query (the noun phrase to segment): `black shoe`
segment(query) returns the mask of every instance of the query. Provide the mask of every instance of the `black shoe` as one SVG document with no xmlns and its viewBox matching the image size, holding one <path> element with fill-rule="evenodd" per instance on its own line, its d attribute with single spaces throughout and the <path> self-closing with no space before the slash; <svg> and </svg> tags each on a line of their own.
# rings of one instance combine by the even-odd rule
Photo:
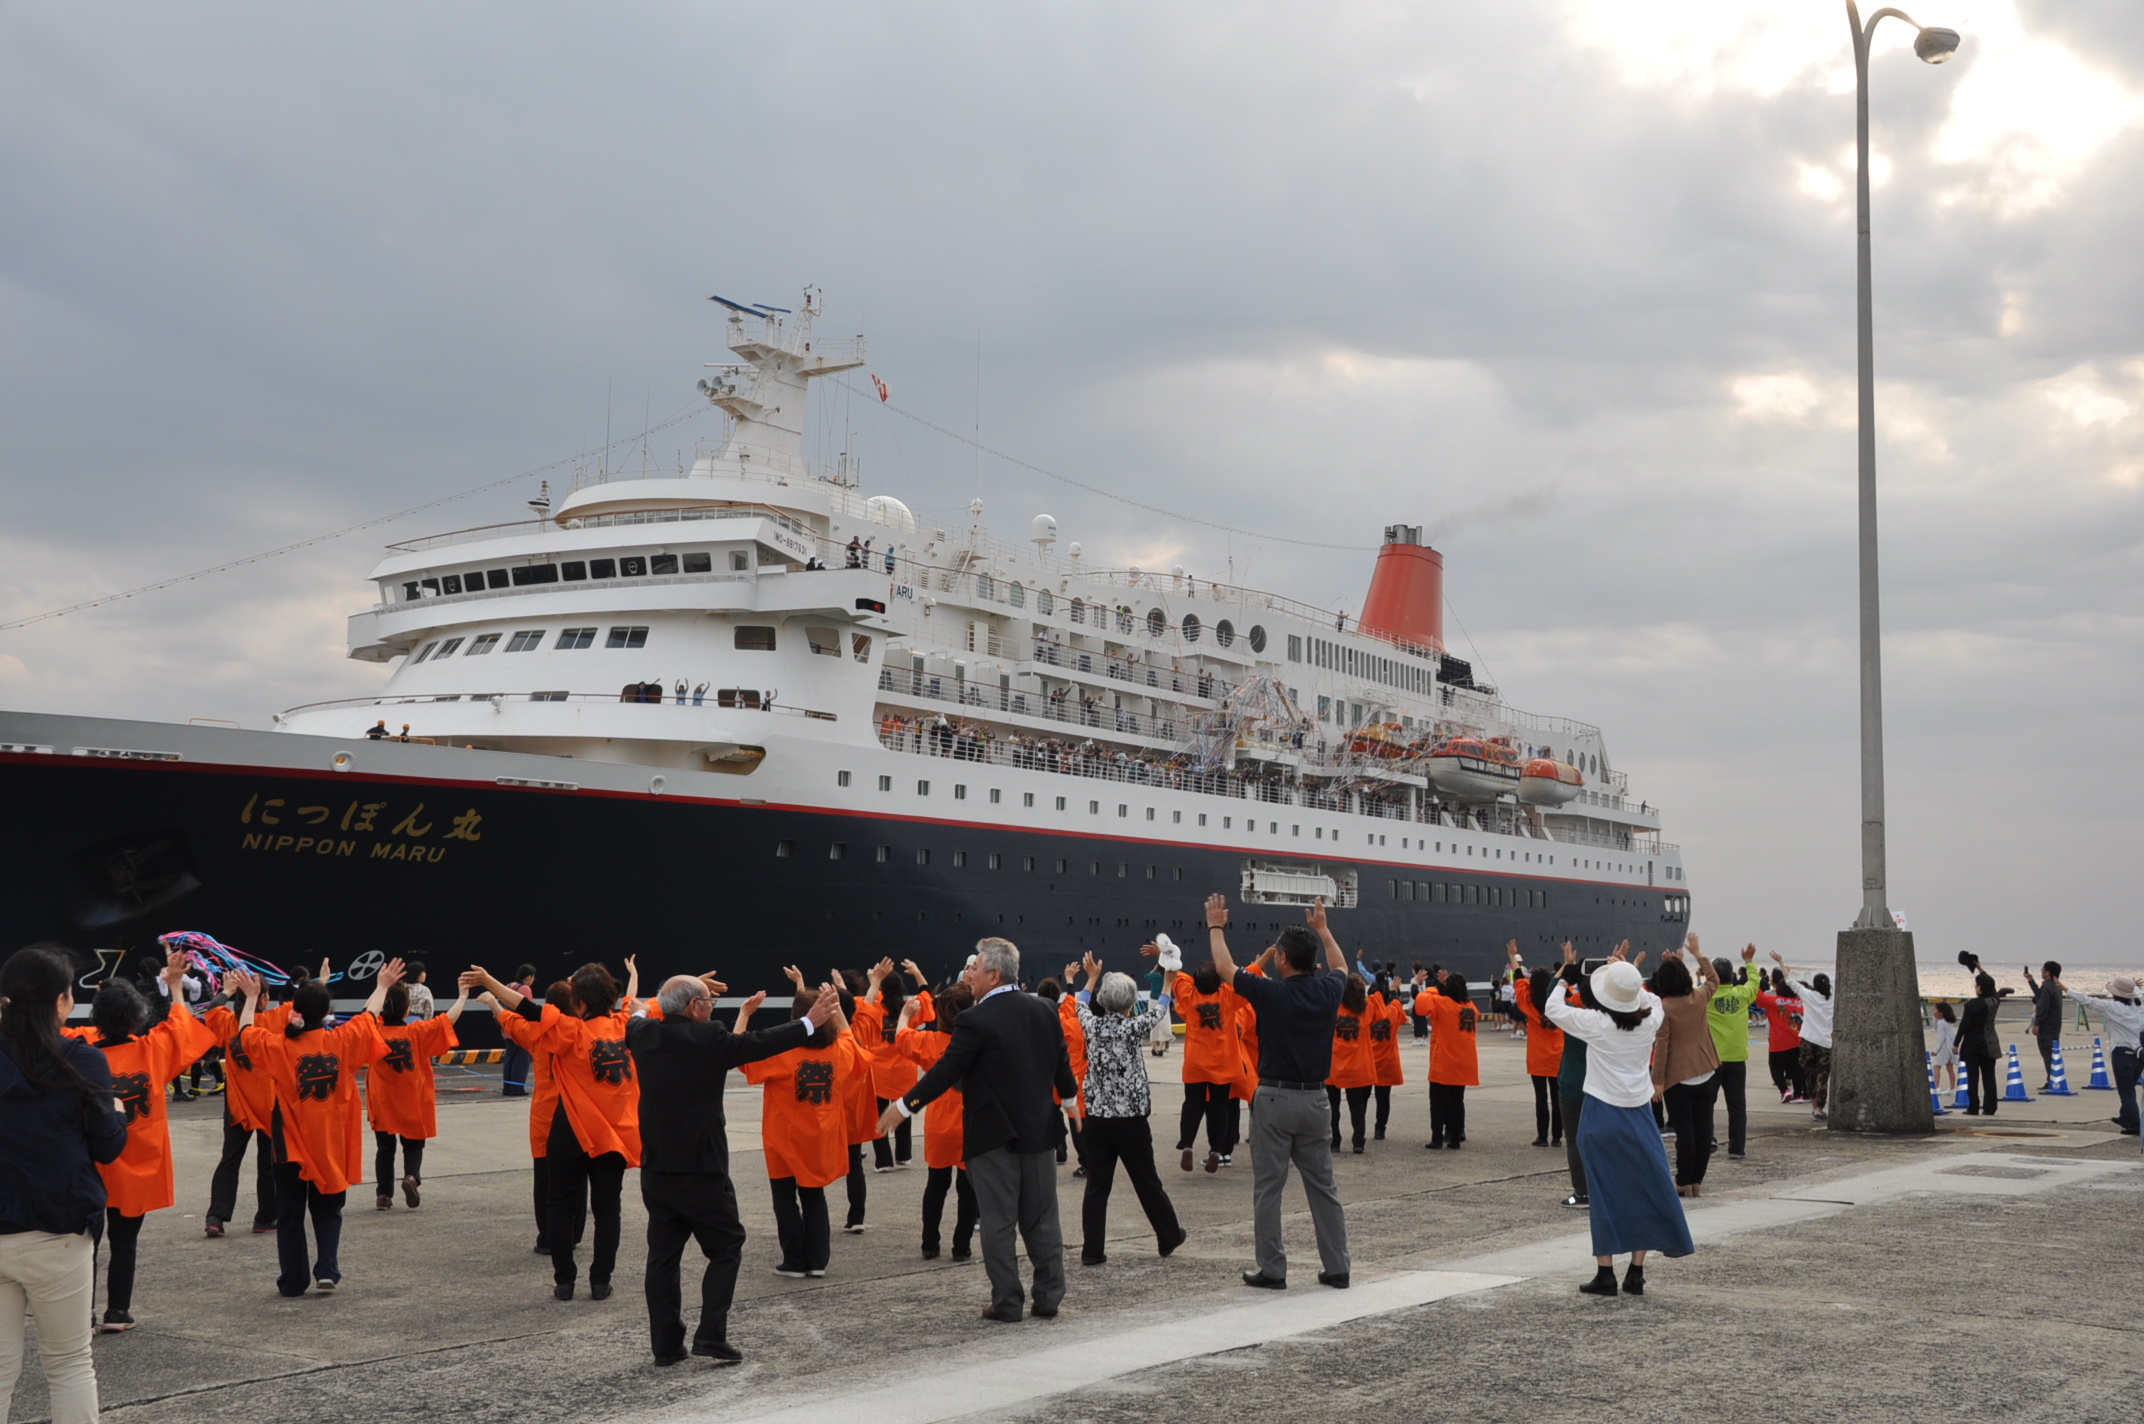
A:
<svg viewBox="0 0 2144 1424">
<path fill-rule="evenodd" d="M 1045 1307 L 1034 1303 L 1030 1308 L 1029 1313 L 1031 1317 L 1039 1319 L 1055 1319 L 1060 1311 L 1056 1306 Z"/>
<path fill-rule="evenodd" d="M 1627 1295 L 1640 1296 L 1644 1295 L 1644 1272 L 1642 1267 L 1633 1265 L 1627 1271 L 1622 1286 L 1622 1292 Z"/>
<path fill-rule="evenodd" d="M 1578 1288 L 1580 1292 L 1591 1295 L 1612 1297 L 1617 1294 L 1617 1283 L 1612 1267 L 1602 1266 L 1597 1269 L 1596 1276 L 1589 1282 Z"/>
<path fill-rule="evenodd" d="M 1571 1194 L 1564 1199 L 1562 1204 L 1568 1208 L 1583 1209 L 1589 1207 L 1589 1197 L 1585 1194 Z"/>
<path fill-rule="evenodd" d="M 1364 1142 L 1358 1139 L 1352 1143 L 1352 1153 L 1357 1155 L 1364 1154 L 1366 1150 Z"/>
<path fill-rule="evenodd" d="M 973 1253 L 972 1248 L 956 1246 L 950 1253 L 950 1258 L 955 1261 L 964 1261 L 972 1259 Z"/>
<path fill-rule="evenodd" d="M 1745 1160 L 1746 1156 L 1746 1152 L 1738 1152 L 1730 1151 L 1727 1155 L 1730 1160 Z"/>
<path fill-rule="evenodd" d="M 225 1235 L 224 1224 L 218 1217 L 210 1216 L 205 1219 L 204 1228 L 205 1237 L 220 1238 Z"/>
<path fill-rule="evenodd" d="M 1425 1150 L 1443 1150 L 1445 1144 L 1441 1141 L 1433 1141 L 1425 1144 Z"/>
<path fill-rule="evenodd" d="M 1319 1284 L 1338 1289 L 1348 1289 L 1350 1285 L 1350 1275 L 1346 1272 L 1338 1272 L 1334 1273 L 1322 1272 L 1316 1276 Z"/>
<path fill-rule="evenodd" d="M 589 1293 L 591 1300 L 600 1301 L 610 1298 L 613 1289 L 609 1281 L 603 1282 L 591 1282 Z"/>
<path fill-rule="evenodd" d="M 718 1366 L 738 1365 L 743 1359 L 742 1352 L 726 1341 L 707 1341 L 695 1340 L 691 1347 L 691 1354 L 710 1359 Z"/>
<path fill-rule="evenodd" d="M 924 1245 L 921 1250 L 922 1259 L 933 1260 L 938 1259 L 941 1253 L 940 1248 L 935 1245 Z"/>
<path fill-rule="evenodd" d="M 1377 1140 L 1384 1140 L 1386 1136 L 1386 1128 L 1379 1127 L 1374 1130 L 1374 1138 Z"/>
<path fill-rule="evenodd" d="M 574 1283 L 568 1282 L 554 1286 L 554 1299 L 561 1301 L 569 1301 L 573 1299 L 575 1288 Z"/>
<path fill-rule="evenodd" d="M 1000 1313 L 995 1306 L 985 1308 L 981 1314 L 982 1319 L 999 1323 L 1018 1323 L 1022 1317 L 1016 1310 L 1009 1314 Z"/>
<path fill-rule="evenodd" d="M 1106 1255 L 1093 1255 L 1082 1253 L 1080 1260 L 1081 1266 L 1101 1266 L 1107 1262 Z"/>
<path fill-rule="evenodd" d="M 1331 1150 L 1336 1151 L 1342 1146 L 1342 1138 L 1338 1133 L 1332 1134 L 1330 1145 Z"/>
<path fill-rule="evenodd" d="M 1076 1178 L 1085 1178 L 1087 1174 L 1086 1166 L 1082 1165 L 1077 1167 L 1072 1175 Z"/>
<path fill-rule="evenodd" d="M 549 1243 L 540 1235 L 533 1248 L 533 1253 L 547 1256 L 551 1253 Z"/>
<path fill-rule="evenodd" d="M 1279 1290 L 1287 1288 L 1285 1278 L 1275 1278 L 1264 1275 L 1261 1271 L 1248 1271 L 1242 1273 L 1243 1284 L 1258 1289 Z"/>
<path fill-rule="evenodd" d="M 1188 1240 L 1188 1230 L 1179 1226 L 1174 1239 L 1158 1246 L 1158 1254 L 1163 1258 L 1169 1257 Z"/>
<path fill-rule="evenodd" d="M 688 1353 L 682 1349 L 674 1353 L 666 1354 L 659 1353 L 654 1355 L 653 1362 L 657 1367 L 666 1367 L 675 1365 L 683 1362 L 689 1358 Z"/>
<path fill-rule="evenodd" d="M 108 1309 L 105 1313 L 99 1332 L 112 1334 L 121 1333 L 133 1329 L 136 1323 L 128 1311 Z"/>
<path fill-rule="evenodd" d="M 1536 1147 L 1541 1147 L 1548 1146 L 1550 1142 L 1544 1137 L 1538 1136 L 1532 1140 L 1532 1145 Z"/>
</svg>

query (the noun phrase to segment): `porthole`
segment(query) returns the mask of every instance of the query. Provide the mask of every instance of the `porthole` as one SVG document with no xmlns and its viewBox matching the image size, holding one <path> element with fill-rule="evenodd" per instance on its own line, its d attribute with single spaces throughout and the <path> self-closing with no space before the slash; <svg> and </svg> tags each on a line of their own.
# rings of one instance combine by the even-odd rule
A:
<svg viewBox="0 0 2144 1424">
<path fill-rule="evenodd" d="M 1046 618 L 1052 616 L 1054 612 L 1054 596 L 1050 591 L 1044 589 L 1036 591 L 1035 605 L 1038 615 Z"/>
<path fill-rule="evenodd" d="M 1165 633 L 1167 626 L 1167 619 L 1163 612 L 1157 607 L 1150 610 L 1146 617 L 1147 630 L 1150 637 L 1159 638 Z"/>
<path fill-rule="evenodd" d="M 1231 620 L 1223 619 L 1215 624 L 1214 635 L 1217 645 L 1225 648 L 1233 644 L 1235 633 Z"/>
<path fill-rule="evenodd" d="M 1196 643 L 1200 636 L 1202 629 L 1201 623 L 1196 614 L 1187 613 L 1183 618 L 1181 624 L 1182 636 L 1187 643 Z"/>
<path fill-rule="evenodd" d="M 1262 653 L 1267 645 L 1267 635 L 1262 625 L 1255 625 L 1248 631 L 1247 638 L 1250 646 L 1254 653 Z"/>
</svg>

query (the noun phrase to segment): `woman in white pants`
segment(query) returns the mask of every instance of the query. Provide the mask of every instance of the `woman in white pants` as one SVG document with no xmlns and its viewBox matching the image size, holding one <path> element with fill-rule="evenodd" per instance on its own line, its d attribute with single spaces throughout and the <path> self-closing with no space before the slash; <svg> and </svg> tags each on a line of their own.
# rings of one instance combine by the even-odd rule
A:
<svg viewBox="0 0 2144 1424">
<path fill-rule="evenodd" d="M 105 1213 L 105 1187 L 95 1164 L 116 1161 L 126 1143 L 126 1121 L 117 1110 L 111 1073 L 102 1053 L 59 1032 L 72 1005 L 73 966 L 64 951 L 41 947 L 17 951 L 0 968 L 0 1141 L 8 1145 L 0 1155 L 0 1420 L 7 1417 L 25 1353 L 25 1314 L 35 1317 L 53 1424 L 85 1424 L 98 1418 L 98 1395 L 90 1344 L 94 1255 L 89 1229 Z"/>
</svg>

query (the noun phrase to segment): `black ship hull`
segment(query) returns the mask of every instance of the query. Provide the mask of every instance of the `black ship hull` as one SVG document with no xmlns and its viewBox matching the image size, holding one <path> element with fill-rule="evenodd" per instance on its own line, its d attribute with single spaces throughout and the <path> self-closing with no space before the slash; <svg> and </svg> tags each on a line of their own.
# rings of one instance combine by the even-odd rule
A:
<svg viewBox="0 0 2144 1424">
<path fill-rule="evenodd" d="M 644 986 L 672 973 L 717 971 L 736 994 L 785 988 L 782 965 L 797 964 L 816 980 L 830 968 L 912 958 L 933 980 L 953 975 L 980 936 L 1001 934 L 1019 944 L 1031 983 L 1090 951 L 1117 967 L 1140 971 L 1139 944 L 1163 931 L 1200 957 L 1203 898 L 1216 890 L 1237 901 L 1246 854 L 1239 849 L 656 794 L 198 760 L 135 760 L 8 752 L 0 754 L 0 948 L 52 941 L 76 954 L 85 986 L 154 950 L 159 933 L 197 929 L 286 969 L 329 959 L 360 998 L 377 963 L 395 956 L 426 961 L 436 995 L 450 998 L 453 971 L 478 962 L 502 976 L 527 961 L 545 983 L 584 962 L 637 956 Z M 1681 939 L 1687 891 L 1356 860 L 1361 902 L 1331 912 L 1334 932 L 1351 957 L 1452 967 L 1479 982 L 1503 966 L 1507 940 L 1538 965 L 1566 938 L 1593 956 L 1624 940 L 1654 952 Z M 1286 905 L 1236 906 L 1236 947 L 1260 947 L 1302 911 Z"/>
</svg>

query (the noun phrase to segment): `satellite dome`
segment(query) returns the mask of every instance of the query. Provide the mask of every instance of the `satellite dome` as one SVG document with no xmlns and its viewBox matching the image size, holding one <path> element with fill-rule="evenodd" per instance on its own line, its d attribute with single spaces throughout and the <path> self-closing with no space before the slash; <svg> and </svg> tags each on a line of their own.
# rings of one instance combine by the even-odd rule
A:
<svg viewBox="0 0 2144 1424">
<path fill-rule="evenodd" d="M 1031 522 L 1030 541 L 1040 544 L 1054 543 L 1057 537 L 1057 525 L 1054 517 L 1047 514 L 1039 514 Z"/>
<path fill-rule="evenodd" d="M 888 494 L 870 497 L 865 504 L 866 516 L 874 522 L 906 532 L 914 532 L 917 526 L 913 512 L 900 500 Z"/>
</svg>

